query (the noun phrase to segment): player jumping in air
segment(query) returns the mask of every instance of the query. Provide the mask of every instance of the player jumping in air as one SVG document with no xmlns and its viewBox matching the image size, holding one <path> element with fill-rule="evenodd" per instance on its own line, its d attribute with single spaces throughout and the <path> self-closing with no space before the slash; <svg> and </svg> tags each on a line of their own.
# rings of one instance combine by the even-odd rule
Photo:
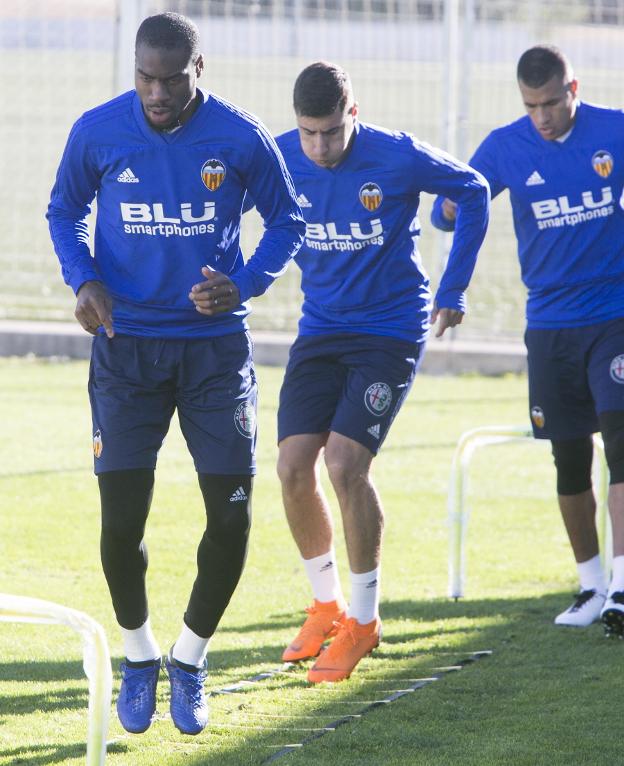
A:
<svg viewBox="0 0 624 766">
<path fill-rule="evenodd" d="M 304 227 L 291 181 L 273 139 L 258 120 L 195 85 L 203 70 L 197 27 L 183 15 L 167 13 L 146 18 L 137 31 L 135 89 L 86 113 L 74 124 L 61 162 L 48 211 L 50 230 L 65 280 L 77 294 L 76 318 L 94 336 L 89 384 L 96 472 L 100 488 L 102 521 L 101 558 L 126 650 L 117 709 L 122 725 L 133 733 L 147 730 L 154 712 L 162 652 L 151 629 L 145 585 L 147 553 L 143 537 L 152 496 L 157 456 L 175 410 L 195 465 L 208 521 L 197 552 L 197 575 L 179 634 L 166 660 L 171 689 L 171 717 L 182 733 L 197 734 L 206 726 L 208 712 L 203 688 L 208 645 L 241 575 L 247 549 L 255 444 L 256 385 L 246 321 L 249 298 L 263 293 L 297 251 Z M 247 191 L 252 192 L 266 228 L 257 250 L 245 265 L 239 246 L 240 207 Z M 97 194 L 95 250 L 91 258 L 85 219 Z"/>
</svg>

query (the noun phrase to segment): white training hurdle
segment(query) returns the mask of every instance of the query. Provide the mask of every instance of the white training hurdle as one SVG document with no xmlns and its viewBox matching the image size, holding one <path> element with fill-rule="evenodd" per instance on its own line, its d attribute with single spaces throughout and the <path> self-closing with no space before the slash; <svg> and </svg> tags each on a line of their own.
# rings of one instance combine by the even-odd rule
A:
<svg viewBox="0 0 624 766">
<path fill-rule="evenodd" d="M 102 766 L 106 756 L 106 745 L 112 690 L 112 674 L 109 650 L 102 626 L 85 613 L 43 600 L 0 593 L 0 621 L 66 625 L 81 635 L 83 646 L 83 666 L 89 682 L 88 730 L 86 763 L 90 766 Z"/>
<path fill-rule="evenodd" d="M 465 545 L 469 514 L 466 502 L 469 482 L 469 465 L 475 451 L 480 447 L 512 441 L 527 440 L 535 441 L 530 426 L 517 426 L 491 425 L 477 428 L 464 432 L 459 439 L 453 456 L 448 497 L 449 549 L 448 569 L 449 573 L 448 593 L 450 597 L 457 599 L 463 596 L 466 578 Z M 594 435 L 594 446 L 597 457 L 593 464 L 593 478 L 597 496 L 597 513 L 596 520 L 603 567 L 608 576 L 611 564 L 611 530 L 607 508 L 608 486 L 608 471 L 604 455 L 604 446 L 600 435 Z"/>
</svg>

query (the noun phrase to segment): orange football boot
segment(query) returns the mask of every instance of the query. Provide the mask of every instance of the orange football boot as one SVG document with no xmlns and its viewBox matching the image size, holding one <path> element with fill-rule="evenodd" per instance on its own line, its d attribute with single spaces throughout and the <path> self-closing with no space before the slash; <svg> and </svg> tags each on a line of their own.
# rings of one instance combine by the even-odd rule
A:
<svg viewBox="0 0 624 766">
<path fill-rule="evenodd" d="M 334 639 L 327 649 L 323 651 L 312 667 L 308 671 L 308 679 L 311 683 L 330 682 L 337 682 L 348 678 L 359 661 L 377 647 L 381 639 L 381 623 L 378 617 L 365 625 L 360 625 L 355 618 L 348 618 L 338 625 L 338 631 Z"/>
<path fill-rule="evenodd" d="M 319 602 L 316 598 L 311 606 L 306 608 L 307 617 L 298 634 L 284 651 L 281 659 L 286 662 L 292 662 L 314 657 L 318 655 L 324 642 L 337 634 L 338 626 L 346 617 L 346 605 L 336 601 L 326 602 Z"/>
</svg>

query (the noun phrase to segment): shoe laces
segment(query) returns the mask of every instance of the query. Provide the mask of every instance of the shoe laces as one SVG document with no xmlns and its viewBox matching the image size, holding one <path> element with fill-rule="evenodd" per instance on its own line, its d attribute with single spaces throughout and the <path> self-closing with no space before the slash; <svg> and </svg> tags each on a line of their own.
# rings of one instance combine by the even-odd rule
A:
<svg viewBox="0 0 624 766">
<path fill-rule="evenodd" d="M 195 708 L 204 704 L 204 681 L 206 677 L 206 672 L 190 673 L 179 667 L 173 668 L 177 688 L 190 705 Z"/>
<path fill-rule="evenodd" d="M 350 644 L 354 647 L 357 643 L 357 639 L 355 633 L 357 622 L 353 617 L 342 622 L 334 621 L 333 624 L 337 629 L 337 635 L 325 651 L 328 657 L 332 657 L 336 653 L 344 651 L 344 644 Z"/>
<path fill-rule="evenodd" d="M 581 608 L 596 595 L 596 590 L 591 589 L 582 591 L 576 595 L 574 603 L 570 609 L 570 611 L 577 611 Z"/>
<path fill-rule="evenodd" d="M 610 599 L 612 601 L 618 604 L 624 604 L 624 591 L 618 591 L 611 594 Z"/>
<path fill-rule="evenodd" d="M 125 666 L 123 676 L 125 694 L 126 702 L 128 702 L 133 712 L 137 712 L 149 701 L 148 697 L 151 696 L 152 688 L 154 684 L 154 673 L 152 667 L 144 668 L 134 668 Z"/>
</svg>

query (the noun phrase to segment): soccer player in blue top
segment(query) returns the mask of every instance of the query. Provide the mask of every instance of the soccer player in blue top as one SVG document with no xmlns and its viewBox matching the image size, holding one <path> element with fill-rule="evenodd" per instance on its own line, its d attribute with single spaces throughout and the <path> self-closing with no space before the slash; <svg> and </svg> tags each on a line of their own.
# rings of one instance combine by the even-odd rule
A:
<svg viewBox="0 0 624 766">
<path fill-rule="evenodd" d="M 602 616 L 607 634 L 624 634 L 624 112 L 584 103 L 578 99 L 578 84 L 566 55 L 553 46 L 538 46 L 525 51 L 517 66 L 518 85 L 528 115 L 489 134 L 469 162 L 489 180 L 493 197 L 509 188 L 523 281 L 528 290 L 526 343 L 528 351 L 530 414 L 535 438 L 550 439 L 556 468 L 559 505 L 578 567 L 580 592 L 572 605 L 554 619 L 557 625 L 587 626 Z M 599 557 L 591 474 L 593 432 L 602 433 L 610 475 L 609 506 L 613 535 L 613 571 L 608 590 Z M 434 204 L 433 222 L 441 228 L 453 230 L 456 208 L 453 202 L 439 198 Z"/>
<path fill-rule="evenodd" d="M 466 290 L 487 225 L 489 194 L 487 183 L 476 171 L 409 134 L 360 123 L 350 79 L 342 67 L 321 61 L 304 68 L 294 85 L 294 108 L 298 128 L 276 139 L 292 176 L 307 225 L 304 242 L 296 258 L 302 272 L 303 309 L 298 336 L 292 348 L 280 397 L 278 421 L 279 457 L 278 468 L 287 518 L 315 597 L 301 630 L 284 652 L 283 660 L 292 661 L 317 656 L 326 638 L 336 637 L 307 673 L 310 682 L 337 681 L 348 677 L 359 660 L 377 645 L 382 634 L 378 611 L 383 509 L 370 475 L 371 464 L 410 388 L 422 355 L 431 320 L 438 321 L 438 336 L 463 320 Z M 417 213 L 421 192 L 446 195 L 460 203 L 463 211 L 446 268 L 432 306 L 429 282 L 416 247 L 420 228 Z M 332 517 L 319 481 L 318 466 L 322 453 L 341 511 L 351 573 L 350 604 L 343 598 L 335 560 Z"/>
<path fill-rule="evenodd" d="M 93 425 L 93 442 L 102 513 L 101 558 L 126 649 L 117 712 L 126 730 L 139 733 L 150 727 L 162 654 L 150 626 L 145 585 L 147 553 L 143 539 L 153 488 L 156 459 L 175 409 L 196 469 L 208 520 L 197 554 L 197 574 L 179 635 L 166 661 L 171 687 L 171 716 L 182 733 L 198 734 L 208 722 L 204 686 L 207 645 L 239 580 L 247 549 L 254 464 L 256 385 L 246 321 L 249 297 L 261 294 L 284 269 L 300 245 L 305 227 L 282 156 L 262 123 L 226 101 L 196 87 L 203 68 L 196 25 L 180 14 L 164 13 L 145 19 L 137 31 L 135 89 L 86 113 L 74 124 L 59 168 L 48 211 L 51 234 L 64 277 L 77 294 L 76 318 L 94 336 L 89 383 Z M 265 222 L 265 233 L 254 254 L 245 265 L 239 246 L 241 206 L 249 189 Z M 98 196 L 94 254 L 90 253 L 85 220 L 94 197 Z"/>
</svg>

